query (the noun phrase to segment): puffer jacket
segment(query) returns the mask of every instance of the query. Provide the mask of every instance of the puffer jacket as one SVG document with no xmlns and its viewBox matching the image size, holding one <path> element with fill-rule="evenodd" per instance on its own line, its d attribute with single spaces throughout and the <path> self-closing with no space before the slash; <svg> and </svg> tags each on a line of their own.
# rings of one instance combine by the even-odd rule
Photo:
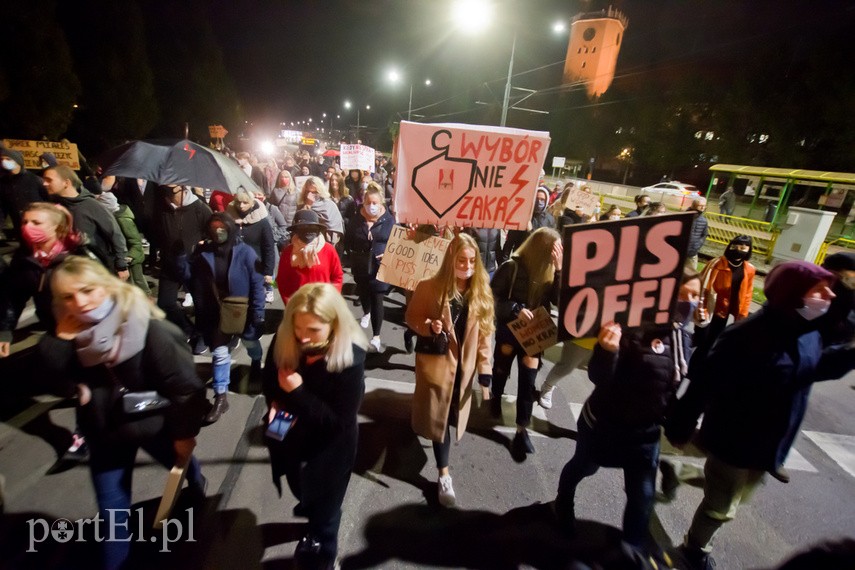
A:
<svg viewBox="0 0 855 570">
<path fill-rule="evenodd" d="M 478 246 L 481 259 L 486 271 L 489 273 L 495 272 L 498 266 L 498 260 L 501 255 L 501 247 L 500 242 L 501 234 L 501 230 L 497 229 L 472 229 L 467 231 L 475 239 Z"/>
<path fill-rule="evenodd" d="M 709 233 L 708 226 L 708 221 L 702 213 L 698 213 L 695 217 L 692 224 L 687 250 L 687 255 L 691 257 L 697 255 L 704 243 Z"/>
</svg>

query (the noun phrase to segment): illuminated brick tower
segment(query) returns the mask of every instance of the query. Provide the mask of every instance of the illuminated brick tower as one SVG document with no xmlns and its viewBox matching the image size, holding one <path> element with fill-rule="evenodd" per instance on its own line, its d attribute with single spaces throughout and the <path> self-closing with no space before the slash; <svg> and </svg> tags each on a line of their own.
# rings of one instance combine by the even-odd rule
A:
<svg viewBox="0 0 855 570">
<path fill-rule="evenodd" d="M 628 21 L 620 11 L 611 8 L 597 12 L 582 13 L 575 16 L 571 25 L 571 30 L 563 77 L 565 83 L 584 82 L 589 97 L 601 96 L 610 86 L 614 77 L 615 67 L 625 31 L 628 26 Z"/>
</svg>

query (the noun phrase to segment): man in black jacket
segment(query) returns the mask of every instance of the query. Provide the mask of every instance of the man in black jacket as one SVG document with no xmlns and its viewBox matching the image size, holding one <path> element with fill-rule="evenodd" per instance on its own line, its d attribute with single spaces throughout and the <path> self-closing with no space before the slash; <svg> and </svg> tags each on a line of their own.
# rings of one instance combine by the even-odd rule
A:
<svg viewBox="0 0 855 570">
<path fill-rule="evenodd" d="M 0 146 L 0 162 L 3 174 L 0 178 L 0 230 L 5 220 L 6 215 L 11 216 L 15 237 L 20 236 L 20 223 L 21 213 L 30 203 L 45 200 L 46 196 L 42 187 L 42 183 L 38 176 L 26 170 L 23 156 L 20 152 Z"/>
<path fill-rule="evenodd" d="M 44 186 L 53 201 L 67 208 L 72 214 L 75 230 L 86 235 L 90 243 L 88 244 L 107 267 L 115 272 L 120 279 L 125 280 L 129 278 L 127 245 L 117 221 L 95 198 L 89 191 L 82 187 L 81 181 L 70 167 L 63 165 L 46 169 L 43 174 Z"/>
<path fill-rule="evenodd" d="M 177 302 L 180 287 L 185 286 L 184 277 L 187 273 L 188 257 L 198 243 L 204 239 L 207 220 L 213 212 L 192 191 L 182 186 L 163 186 L 158 189 L 161 195 L 161 206 L 153 222 L 157 244 L 161 252 L 161 272 L 159 281 L 157 305 L 166 313 L 168 319 L 182 329 L 188 337 L 194 336 L 195 329 Z M 194 352 L 201 354 L 205 349 L 203 344 L 195 343 Z"/>
</svg>

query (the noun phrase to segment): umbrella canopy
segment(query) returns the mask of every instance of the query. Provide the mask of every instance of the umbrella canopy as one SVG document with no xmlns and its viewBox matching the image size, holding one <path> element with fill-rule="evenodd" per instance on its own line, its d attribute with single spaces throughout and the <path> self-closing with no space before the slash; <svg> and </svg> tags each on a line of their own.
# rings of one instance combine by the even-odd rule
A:
<svg viewBox="0 0 855 570">
<path fill-rule="evenodd" d="M 340 156 L 340 151 L 332 149 L 329 149 L 324 152 L 322 156 L 327 157 L 331 157 Z"/>
<path fill-rule="evenodd" d="M 135 141 L 123 144 L 106 152 L 101 158 L 100 163 L 106 175 L 145 179 L 162 185 L 184 185 L 228 191 L 234 195 L 241 186 L 252 193 L 261 191 L 257 186 L 236 163 L 218 152 L 185 139 L 177 141 L 173 140 Z"/>
</svg>

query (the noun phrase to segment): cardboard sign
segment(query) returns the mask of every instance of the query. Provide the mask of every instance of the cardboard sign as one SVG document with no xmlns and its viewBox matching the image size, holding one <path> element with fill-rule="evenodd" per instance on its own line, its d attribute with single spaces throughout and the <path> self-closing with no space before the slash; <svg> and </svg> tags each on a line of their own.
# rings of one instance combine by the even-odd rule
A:
<svg viewBox="0 0 855 570">
<path fill-rule="evenodd" d="M 228 131 L 221 125 L 212 125 L 208 127 L 209 129 L 209 134 L 210 138 L 217 139 L 222 139 L 227 135 Z"/>
<path fill-rule="evenodd" d="M 529 356 L 534 356 L 557 343 L 557 327 L 548 311 L 544 307 L 540 306 L 533 312 L 534 318 L 526 324 L 519 318 L 508 323 L 510 330 Z"/>
<path fill-rule="evenodd" d="M 305 183 L 311 176 L 297 176 L 293 178 L 294 184 L 298 194 L 302 192 L 302 189 Z"/>
<path fill-rule="evenodd" d="M 395 204 L 398 220 L 415 224 L 431 223 L 443 226 L 515 229 L 525 229 L 531 217 L 538 178 L 544 163 L 550 140 L 548 133 L 498 127 L 457 124 L 427 124 L 402 121 L 397 151 L 398 156 Z"/>
<path fill-rule="evenodd" d="M 627 329 L 669 324 L 677 298 L 694 212 L 676 214 L 628 218 L 621 220 L 566 226 L 564 232 L 564 255 L 559 307 L 560 339 L 597 336 L 602 324 L 613 320 Z"/>
<path fill-rule="evenodd" d="M 373 148 L 357 144 L 342 144 L 340 150 L 340 162 L 342 170 L 359 170 L 373 172 L 375 171 L 375 151 Z"/>
<path fill-rule="evenodd" d="M 40 170 L 42 169 L 39 156 L 45 152 L 50 152 L 56 157 L 58 164 L 66 165 L 70 167 L 74 170 L 79 170 L 80 166 L 78 148 L 76 144 L 67 142 L 36 141 L 30 140 L 3 139 L 3 145 L 7 148 L 21 152 L 24 158 L 25 168 L 29 169 Z"/>
<path fill-rule="evenodd" d="M 414 290 L 418 282 L 431 277 L 439 270 L 451 240 L 438 237 L 430 237 L 418 243 L 413 240 L 407 238 L 407 229 L 402 226 L 394 226 L 390 235 L 378 272 L 377 280 L 410 290 Z"/>
<path fill-rule="evenodd" d="M 599 209 L 600 205 L 600 198 L 595 194 L 584 191 L 580 188 L 572 187 L 569 192 L 564 206 L 573 210 L 580 209 L 584 212 L 584 214 L 589 216 Z"/>
</svg>

